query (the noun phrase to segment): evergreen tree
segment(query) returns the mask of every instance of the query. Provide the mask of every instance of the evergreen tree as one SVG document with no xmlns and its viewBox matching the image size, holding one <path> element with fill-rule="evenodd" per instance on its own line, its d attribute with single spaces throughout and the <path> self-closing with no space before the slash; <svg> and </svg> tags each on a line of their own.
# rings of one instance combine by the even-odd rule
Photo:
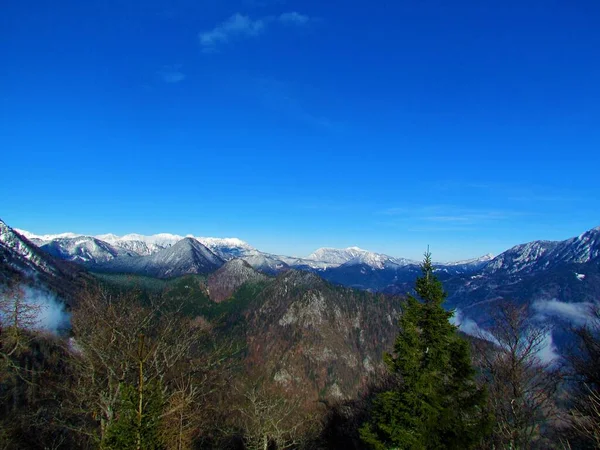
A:
<svg viewBox="0 0 600 450">
<path fill-rule="evenodd" d="M 153 383 L 143 386 L 143 393 L 141 409 L 141 417 L 139 416 L 140 398 L 140 389 L 132 384 L 122 384 L 121 389 L 121 397 L 116 420 L 111 423 L 107 430 L 106 435 L 100 447 L 105 450 L 159 450 L 164 448 L 160 433 L 160 419 L 163 411 L 162 392 L 158 383 Z"/>
<path fill-rule="evenodd" d="M 441 283 L 434 274 L 431 256 L 427 251 L 422 266 L 422 276 L 417 279 L 415 290 L 421 300 L 409 295 L 403 307 L 399 321 L 400 332 L 396 339 L 393 354 L 384 354 L 384 361 L 396 380 L 396 388 L 378 394 L 373 403 L 369 420 L 360 428 L 361 439 L 372 448 L 379 449 L 395 448 L 402 449 L 466 449 L 474 447 L 488 431 L 490 422 L 484 411 L 485 393 L 475 385 L 475 372 L 472 366 L 468 343 L 457 334 L 457 327 L 450 323 L 453 312 L 444 310 L 443 305 L 446 296 Z"/>
<path fill-rule="evenodd" d="M 120 388 L 121 400 L 117 418 L 108 428 L 101 447 L 106 450 L 159 450 L 164 448 L 160 433 L 160 422 L 163 411 L 163 398 L 159 381 L 146 382 L 146 375 L 145 364 L 150 354 L 150 350 L 146 347 L 144 334 L 140 333 L 138 337 L 138 348 L 136 356 L 138 371 L 137 386 L 122 382 Z"/>
</svg>

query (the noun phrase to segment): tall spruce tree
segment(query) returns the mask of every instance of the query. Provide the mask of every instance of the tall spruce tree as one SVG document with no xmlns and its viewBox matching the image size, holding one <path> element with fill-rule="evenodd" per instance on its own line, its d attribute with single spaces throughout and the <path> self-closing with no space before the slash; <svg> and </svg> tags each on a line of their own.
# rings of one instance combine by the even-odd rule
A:
<svg viewBox="0 0 600 450">
<path fill-rule="evenodd" d="M 376 449 L 472 449 L 489 431 L 490 421 L 485 412 L 485 392 L 477 387 L 468 343 L 457 334 L 457 327 L 450 323 L 453 312 L 444 310 L 443 303 L 447 295 L 444 291 L 441 283 L 434 274 L 431 256 L 427 251 L 422 266 L 422 276 L 417 279 L 415 289 L 419 299 L 409 295 L 403 307 L 399 321 L 400 332 L 396 339 L 393 354 L 384 354 L 384 361 L 396 380 L 395 388 L 378 394 L 373 401 L 370 418 L 360 429 L 361 439 L 369 446 Z"/>
</svg>

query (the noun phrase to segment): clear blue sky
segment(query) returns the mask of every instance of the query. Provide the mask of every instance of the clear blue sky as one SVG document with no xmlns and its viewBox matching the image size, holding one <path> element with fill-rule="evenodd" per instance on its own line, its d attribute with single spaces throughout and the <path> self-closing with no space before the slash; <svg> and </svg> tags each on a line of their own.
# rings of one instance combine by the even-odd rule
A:
<svg viewBox="0 0 600 450">
<path fill-rule="evenodd" d="M 398 256 L 419 257 L 428 243 L 437 259 L 455 259 L 501 251 L 517 243 L 538 239 L 565 239 L 600 224 L 600 4 L 597 0 L 409 1 L 162 0 L 6 1 L 0 15 L 0 217 L 13 226 L 41 233 L 68 231 L 83 233 L 171 233 L 239 237 L 268 252 L 303 255 L 321 246 L 357 246 Z"/>
</svg>

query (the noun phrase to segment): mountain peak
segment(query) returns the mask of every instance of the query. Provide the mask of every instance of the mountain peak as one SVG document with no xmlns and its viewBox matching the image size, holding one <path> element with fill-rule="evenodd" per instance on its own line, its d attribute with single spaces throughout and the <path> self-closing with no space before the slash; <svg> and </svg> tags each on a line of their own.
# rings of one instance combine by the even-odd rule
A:
<svg viewBox="0 0 600 450">
<path fill-rule="evenodd" d="M 341 265 L 359 256 L 368 252 L 358 247 L 350 247 L 343 249 L 339 249 L 327 247 L 323 247 L 318 249 L 309 255 L 306 259 L 321 261 L 334 265 Z"/>
<path fill-rule="evenodd" d="M 224 261 L 194 238 L 183 238 L 173 245 L 162 249 L 152 254 L 144 256 L 117 258 L 99 266 L 99 269 L 111 272 L 133 273 L 161 278 L 170 278 L 190 274 L 203 274 L 212 272 L 222 266 Z"/>
<path fill-rule="evenodd" d="M 15 228 L 14 231 L 18 232 L 21 235 L 32 241 L 40 241 L 47 242 L 51 241 L 55 239 L 74 238 L 82 235 L 70 232 L 67 232 L 55 234 L 37 235 L 33 233 L 29 232 L 25 230 Z"/>
<path fill-rule="evenodd" d="M 166 259 L 170 260 L 175 257 L 175 262 L 185 257 L 184 253 L 190 253 L 190 256 L 195 259 L 205 260 L 211 265 L 217 266 L 215 268 L 222 266 L 224 262 L 220 257 L 215 254 L 208 248 L 194 238 L 187 237 L 180 240 L 172 246 L 164 249 L 150 256 L 151 257 L 157 257 L 154 259 Z"/>
<path fill-rule="evenodd" d="M 457 261 L 434 263 L 440 265 L 451 266 L 468 265 L 484 263 L 488 262 L 494 259 L 494 255 L 490 253 L 478 257 L 464 260 Z"/>
<path fill-rule="evenodd" d="M 513 274 L 519 272 L 531 272 L 537 269 L 543 270 L 560 265 L 569 264 L 578 264 L 587 263 L 600 258 L 600 226 L 587 231 L 576 237 L 561 241 L 538 240 L 518 245 L 502 253 L 492 260 L 486 267 L 486 271 L 491 272 L 501 271 Z"/>
<path fill-rule="evenodd" d="M 253 269 L 247 262 L 241 259 L 234 259 L 227 262 L 216 271 L 209 276 L 207 280 L 208 291 L 210 299 L 216 302 L 220 302 L 230 298 L 235 291 L 244 284 L 249 282 L 254 283 L 266 280 L 266 276 Z"/>
</svg>

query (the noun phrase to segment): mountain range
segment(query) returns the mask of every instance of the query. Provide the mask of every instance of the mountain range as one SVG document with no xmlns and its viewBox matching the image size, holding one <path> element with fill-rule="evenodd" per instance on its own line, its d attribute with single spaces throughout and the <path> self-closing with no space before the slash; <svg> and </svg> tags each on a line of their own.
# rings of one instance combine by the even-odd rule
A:
<svg viewBox="0 0 600 450">
<path fill-rule="evenodd" d="M 55 292 L 66 302 L 70 302 L 79 288 L 93 279 L 79 265 L 59 259 L 54 257 L 14 230 L 0 220 L 0 287 L 16 282 L 20 282 L 38 285 Z"/>
<path fill-rule="evenodd" d="M 121 237 L 111 234 L 88 236 L 65 233 L 54 235 L 36 235 L 27 231 L 17 229 L 16 231 L 47 252 L 58 258 L 78 263 L 93 270 L 112 272 L 127 272 L 162 277 L 171 277 L 191 273 L 209 272 L 226 261 L 236 258 L 241 258 L 254 268 L 268 274 L 274 274 L 292 268 L 320 273 L 327 280 L 341 284 L 374 290 L 381 290 L 391 283 L 406 278 L 401 274 L 418 272 L 419 262 L 404 258 L 398 258 L 353 247 L 343 249 L 321 248 L 304 258 L 270 254 L 259 250 L 238 238 L 218 238 L 183 236 L 165 233 L 149 236 L 130 234 Z M 204 255 L 195 259 L 197 268 L 171 267 L 177 256 L 164 250 L 186 241 L 188 247 L 195 241 L 195 249 Z M 491 254 L 471 260 L 437 264 L 438 268 L 450 273 L 465 273 L 475 271 L 491 259 Z M 364 277 L 368 271 L 378 273 L 387 272 L 386 276 Z M 354 278 L 354 282 L 347 282 L 348 277 Z M 358 281 L 355 272 L 364 280 Z M 210 253 L 216 255 L 220 261 L 213 258 Z M 205 256 L 207 261 L 200 262 Z"/>
<path fill-rule="evenodd" d="M 38 235 L 17 228 L 13 233 L 21 238 L 12 238 L 12 246 L 24 251 L 22 265 L 39 263 L 47 273 L 46 255 L 77 264 L 93 272 L 128 273 L 160 278 L 170 278 L 188 274 L 210 274 L 229 261 L 239 258 L 254 269 L 267 275 L 273 275 L 292 269 L 312 272 L 335 284 L 366 290 L 391 294 L 404 294 L 411 291 L 414 280 L 420 272 L 418 261 L 372 252 L 355 247 L 343 249 L 321 248 L 304 258 L 276 255 L 260 251 L 240 239 L 182 236 L 165 233 L 149 236 L 130 234 L 121 237 L 111 234 L 88 236 L 65 233 L 54 235 Z M 477 306 L 505 298 L 511 298 L 532 303 L 543 301 L 589 304 L 600 298 L 600 283 L 597 279 L 600 256 L 600 226 L 563 241 L 538 241 L 517 245 L 495 257 L 489 254 L 472 260 L 435 264 L 438 275 L 445 283 L 449 292 L 448 304 L 481 318 L 481 309 Z M 3 223 L 3 230 L 10 229 Z"/>
<path fill-rule="evenodd" d="M 131 283 L 135 286 L 167 287 L 174 298 L 187 302 L 187 310 L 211 320 L 228 324 L 223 332 L 243 341 L 245 363 L 250 370 L 259 370 L 281 385 L 303 392 L 307 399 L 352 397 L 363 386 L 369 374 L 381 369 L 381 353 L 389 349 L 397 330 L 395 318 L 400 310 L 401 295 L 412 292 L 414 281 L 420 272 L 418 262 L 371 252 L 354 247 L 343 249 L 321 248 L 305 258 L 288 257 L 261 252 L 239 239 L 200 238 L 163 234 L 153 236 L 127 235 L 78 236 L 71 234 L 40 236 L 11 228 L 0 220 L 0 285 L 15 280 L 43 285 L 71 302 L 77 287 L 94 280 L 115 284 Z M 436 272 L 448 292 L 447 307 L 458 309 L 464 332 L 474 333 L 489 322 L 489 309 L 503 299 L 511 299 L 530 305 L 536 319 L 559 325 L 583 324 L 589 307 L 600 304 L 600 230 L 599 226 L 563 242 L 536 241 L 515 246 L 495 257 L 488 255 L 472 260 L 435 264 Z M 553 334 L 554 344 L 561 343 L 560 329 Z"/>
</svg>

